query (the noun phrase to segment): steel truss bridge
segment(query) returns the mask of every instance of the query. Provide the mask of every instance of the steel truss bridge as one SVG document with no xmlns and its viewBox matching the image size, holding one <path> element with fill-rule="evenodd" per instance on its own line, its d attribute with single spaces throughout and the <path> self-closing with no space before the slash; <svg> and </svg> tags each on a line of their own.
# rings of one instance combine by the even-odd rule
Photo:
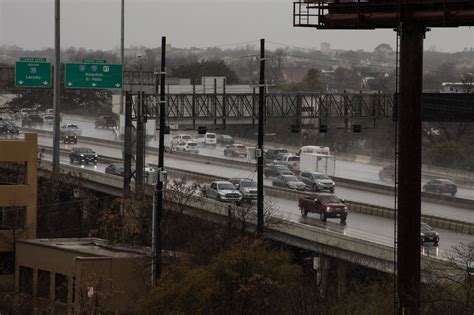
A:
<svg viewBox="0 0 474 315">
<path fill-rule="evenodd" d="M 392 117 L 394 105 L 394 94 L 368 94 L 358 93 L 354 94 L 344 93 L 335 94 L 329 93 L 275 93 L 271 92 L 266 94 L 265 118 L 316 119 L 328 118 L 387 118 Z M 258 93 L 193 93 L 167 94 L 168 118 L 178 120 L 189 119 L 208 120 L 223 119 L 227 120 L 256 119 L 258 115 Z M 145 71 L 141 73 L 137 71 L 124 71 L 124 86 L 134 86 L 134 91 L 140 83 L 140 77 L 143 86 L 151 87 L 155 85 L 155 77 L 152 71 Z M 23 89 L 14 87 L 14 67 L 0 67 L 0 90 L 13 93 L 17 93 Z M 143 98 L 143 112 L 146 118 L 158 117 L 157 100 L 154 94 L 147 93 Z M 130 92 L 134 100 L 137 99 L 138 92 Z M 137 101 L 133 101 L 135 108 Z"/>
<path fill-rule="evenodd" d="M 390 94 L 345 94 L 301 93 L 267 93 L 265 96 L 266 100 L 264 109 L 266 118 L 318 119 L 323 118 L 385 118 L 392 117 L 394 105 L 394 96 Z M 228 120 L 251 119 L 256 119 L 258 115 L 258 94 L 254 93 L 238 94 L 171 94 L 167 95 L 168 113 L 168 119 L 224 119 Z M 144 95 L 144 115 L 150 118 L 158 116 L 156 95 Z M 134 107 L 138 106 L 138 95 L 134 94 Z"/>
</svg>

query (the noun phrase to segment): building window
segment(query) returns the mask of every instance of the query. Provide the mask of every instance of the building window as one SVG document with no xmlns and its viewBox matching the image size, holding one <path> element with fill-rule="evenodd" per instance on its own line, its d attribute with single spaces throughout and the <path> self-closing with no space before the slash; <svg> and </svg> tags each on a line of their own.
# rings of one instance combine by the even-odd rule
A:
<svg viewBox="0 0 474 315">
<path fill-rule="evenodd" d="M 56 273 L 55 276 L 55 301 L 67 304 L 68 290 L 68 278 L 67 276 L 62 274 Z"/>
<path fill-rule="evenodd" d="M 33 292 L 33 269 L 29 267 L 20 266 L 19 269 L 20 293 L 24 294 L 29 295 L 31 296 Z"/>
<path fill-rule="evenodd" d="M 0 162 L 0 166 L 2 169 L 1 175 L 0 185 L 26 185 L 26 162 Z"/>
<path fill-rule="evenodd" d="M 38 270 L 37 294 L 38 297 L 49 299 L 50 297 L 50 272 L 48 271 L 42 270 Z"/>
<path fill-rule="evenodd" d="M 26 215 L 26 207 L 0 207 L 0 230 L 10 230 L 23 229 L 25 225 Z"/>
<path fill-rule="evenodd" d="M 14 273 L 15 256 L 13 252 L 0 252 L 0 275 L 13 275 Z"/>
</svg>

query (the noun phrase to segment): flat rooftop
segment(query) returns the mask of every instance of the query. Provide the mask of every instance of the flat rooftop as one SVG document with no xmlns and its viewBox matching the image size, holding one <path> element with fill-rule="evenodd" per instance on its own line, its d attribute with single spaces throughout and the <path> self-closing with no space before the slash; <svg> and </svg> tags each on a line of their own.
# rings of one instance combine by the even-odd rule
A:
<svg viewBox="0 0 474 315">
<path fill-rule="evenodd" d="M 23 240 L 19 240 L 18 243 L 44 247 L 59 250 L 76 253 L 80 256 L 111 258 L 131 258 L 138 257 L 150 254 L 150 248 L 144 247 L 110 244 L 107 240 L 95 238 L 62 238 L 58 239 L 45 239 Z"/>
</svg>

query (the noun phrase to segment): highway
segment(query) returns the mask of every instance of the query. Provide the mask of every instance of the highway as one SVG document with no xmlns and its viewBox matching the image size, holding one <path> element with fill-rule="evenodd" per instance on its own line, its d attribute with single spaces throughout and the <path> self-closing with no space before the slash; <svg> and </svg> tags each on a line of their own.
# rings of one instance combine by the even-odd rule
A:
<svg viewBox="0 0 474 315">
<path fill-rule="evenodd" d="M 255 165 L 250 164 L 247 170 L 189 161 L 167 157 L 165 161 L 165 166 L 176 168 L 186 171 L 190 171 L 217 176 L 228 177 L 252 177 L 256 178 Z M 389 207 L 393 207 L 394 203 L 394 196 L 384 193 L 377 193 L 342 187 L 336 187 L 336 193 L 342 198 L 354 201 L 373 204 L 378 206 Z M 431 202 L 422 202 L 422 213 L 443 217 L 447 217 L 458 220 L 468 222 L 474 222 L 474 210 L 454 207 Z M 89 147 L 95 150 L 97 154 L 118 158 L 122 158 L 122 152 L 120 146 L 106 146 L 102 144 L 96 145 L 83 142 L 83 146 Z M 40 145 L 51 146 L 52 141 L 49 137 L 40 136 L 38 141 Z M 157 164 L 157 155 L 146 154 L 146 159 L 148 163 Z M 75 145 L 67 145 L 61 144 L 61 148 L 70 149 Z M 265 179 L 265 185 L 271 185 L 271 179 Z M 77 146 L 81 146 L 80 138 Z M 99 133 L 108 130 L 98 130 Z"/>
<path fill-rule="evenodd" d="M 316 214 L 309 214 L 306 218 L 302 217 L 298 209 L 297 202 L 281 198 L 267 197 L 266 200 L 274 207 L 272 213 L 277 216 L 290 221 L 296 222 L 339 233 L 352 237 L 388 246 L 393 246 L 393 240 L 394 222 L 392 219 L 361 214 L 355 213 L 350 213 L 346 225 L 341 225 L 338 220 L 329 219 L 326 223 L 321 222 Z M 447 230 L 437 229 L 440 236 L 440 243 L 438 247 L 428 244 L 422 246 L 421 250 L 423 254 L 436 257 L 445 256 L 448 250 L 453 246 L 462 242 L 467 243 L 474 242 L 474 236 L 470 235 L 452 232 Z M 76 169 L 88 169 L 103 173 L 107 164 L 100 164 L 96 165 L 82 165 L 72 164 Z M 61 156 L 61 164 L 71 165 L 67 156 Z M 44 158 L 50 160 L 51 156 L 46 154 Z"/>
<path fill-rule="evenodd" d="M 381 166 L 351 161 L 337 160 L 335 175 L 342 178 L 347 178 L 365 182 L 389 186 L 393 187 L 393 182 L 389 180 L 383 181 L 379 179 L 378 174 L 381 168 Z M 64 115 L 62 123 L 72 123 L 76 124 L 81 128 L 83 136 L 111 140 L 116 140 L 116 137 L 113 131 L 109 129 L 96 129 L 93 120 L 90 118 L 68 115 Z M 211 148 L 200 148 L 200 155 L 216 157 L 221 157 L 225 159 L 242 161 L 246 158 L 241 158 L 225 157 L 223 151 L 224 147 L 218 145 L 215 149 Z M 470 187 L 464 187 L 458 184 L 458 191 L 456 196 L 460 198 L 470 199 L 474 199 L 474 189 Z M 158 142 L 153 139 L 146 145 L 153 147 L 158 147 Z M 424 177 L 422 179 L 423 184 L 432 178 Z M 182 133 L 186 133 L 197 135 L 195 131 L 186 131 Z M 45 126 L 45 130 L 52 130 L 52 128 Z"/>
</svg>

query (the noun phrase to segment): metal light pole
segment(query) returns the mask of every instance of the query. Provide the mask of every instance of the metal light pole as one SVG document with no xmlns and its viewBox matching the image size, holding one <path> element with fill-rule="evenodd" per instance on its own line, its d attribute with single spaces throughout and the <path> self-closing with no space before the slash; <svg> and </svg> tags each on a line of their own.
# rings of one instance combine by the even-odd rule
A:
<svg viewBox="0 0 474 315">
<path fill-rule="evenodd" d="M 261 39 L 260 46 L 260 70 L 259 93 L 259 106 L 258 129 L 257 159 L 257 188 L 258 192 L 257 203 L 257 233 L 261 235 L 263 233 L 264 215 L 264 198 L 263 175 L 263 153 L 264 131 L 264 116 L 265 94 L 265 39 Z"/>
<path fill-rule="evenodd" d="M 60 50 L 60 0 L 55 0 L 55 55 L 54 88 L 53 108 L 54 112 L 54 121 L 53 144 L 53 172 L 59 172 L 60 158 L 60 95 L 61 73 Z"/>
<path fill-rule="evenodd" d="M 160 107 L 159 114 L 159 146 L 158 169 L 158 177 L 154 197 L 154 201 L 153 232 L 153 254 L 154 261 L 152 269 L 154 272 L 154 285 L 158 282 L 161 277 L 162 268 L 161 267 L 162 262 L 161 261 L 162 243 L 161 236 L 161 223 L 163 211 L 164 175 L 164 148 L 165 150 L 164 138 L 166 126 L 166 99 L 165 90 L 166 68 L 166 37 L 162 36 L 161 53 L 161 71 L 156 74 L 156 93 L 158 96 L 158 73 L 160 76 L 160 99 L 159 103 Z"/>
</svg>

